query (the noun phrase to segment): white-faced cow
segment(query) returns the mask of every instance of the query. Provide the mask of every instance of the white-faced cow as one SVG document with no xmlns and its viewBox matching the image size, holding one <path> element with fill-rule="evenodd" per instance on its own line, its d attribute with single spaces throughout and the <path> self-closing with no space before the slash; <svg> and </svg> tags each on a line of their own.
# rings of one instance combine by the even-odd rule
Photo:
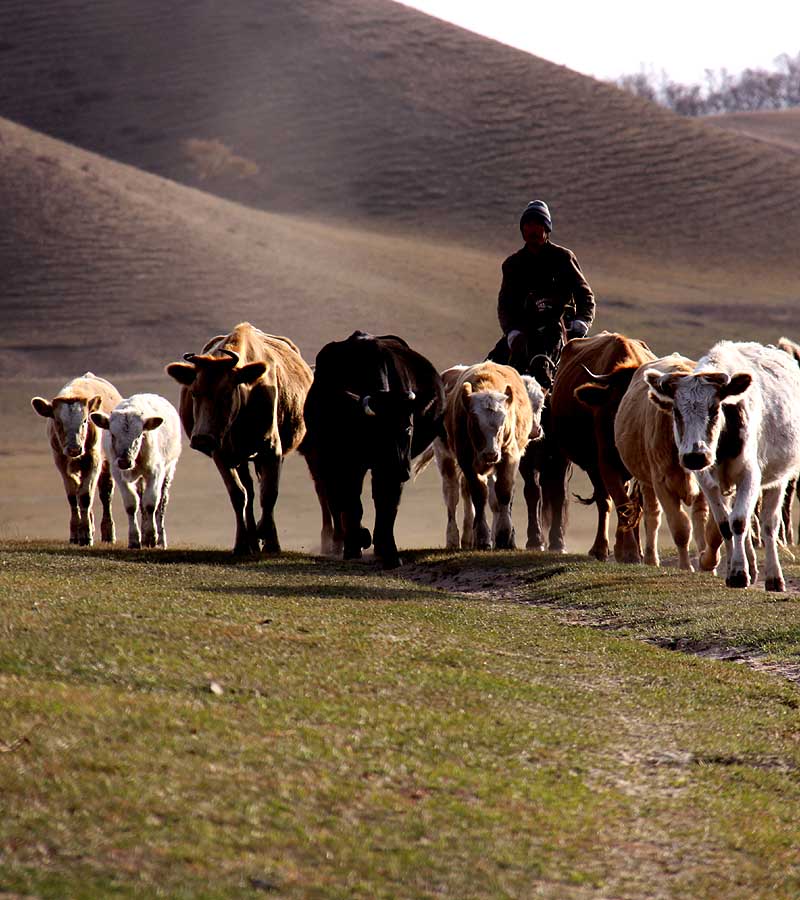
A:
<svg viewBox="0 0 800 900">
<path fill-rule="evenodd" d="M 401 565 L 393 531 L 404 482 L 410 478 L 411 459 L 425 449 L 439 432 L 444 405 L 442 380 L 431 363 L 396 335 L 376 336 L 357 331 L 345 340 L 326 344 L 317 355 L 313 383 L 305 403 L 306 437 L 300 449 L 307 460 L 322 510 L 322 553 L 343 555 L 345 559 L 360 558 L 373 539 L 362 523 L 361 493 L 366 472 L 370 469 L 375 510 L 374 552 L 386 569 Z"/>
<path fill-rule="evenodd" d="M 129 548 L 152 547 L 166 548 L 165 515 L 169 497 L 169 491 L 181 450 L 181 426 L 177 411 L 169 401 L 157 394 L 143 393 L 134 395 L 121 401 L 110 414 L 100 411 L 91 413 L 91 418 L 96 426 L 105 430 L 103 437 L 103 450 L 120 493 L 129 523 Z"/>
<path fill-rule="evenodd" d="M 265 552 L 280 552 L 280 546 L 274 516 L 283 456 L 298 447 L 304 435 L 303 406 L 312 378 L 311 371 L 293 342 L 287 338 L 266 334 L 248 323 L 240 323 L 230 334 L 216 337 L 207 343 L 200 354 L 186 353 L 184 361 L 168 364 L 166 372 L 182 385 L 179 408 L 181 420 L 192 448 L 211 456 L 220 472 L 229 495 L 236 519 L 234 554 L 258 554 L 262 539 Z M 249 464 L 252 459 L 260 485 L 261 520 L 256 526 L 254 511 L 254 486 Z"/>
<path fill-rule="evenodd" d="M 48 419 L 48 435 L 55 464 L 62 478 L 70 507 L 70 543 L 92 546 L 94 538 L 93 504 L 95 492 L 99 492 L 102 507 L 101 540 L 108 542 L 114 542 L 114 526 L 111 507 L 113 492 L 113 483 L 108 463 L 102 456 L 99 431 L 90 419 L 90 413 L 101 410 L 110 412 L 122 398 L 114 386 L 104 379 L 88 372 L 66 383 L 52 402 L 40 397 L 33 397 L 30 404 L 38 414 Z"/>
<path fill-rule="evenodd" d="M 614 440 L 614 422 L 618 406 L 637 368 L 655 357 L 644 342 L 615 333 L 603 332 L 592 337 L 573 339 L 567 343 L 562 353 L 551 393 L 550 436 L 571 461 L 585 470 L 593 486 L 593 497 L 588 502 L 596 503 L 598 514 L 597 531 L 589 555 L 603 561 L 609 556 L 608 527 L 611 499 L 615 506 L 618 520 L 614 550 L 614 558 L 620 562 L 634 563 L 642 561 L 637 530 L 642 505 L 627 490 L 630 474 L 622 463 Z"/>
<path fill-rule="evenodd" d="M 658 535 L 662 507 L 665 512 L 670 532 L 679 554 L 679 567 L 692 570 L 688 547 L 693 534 L 699 551 L 705 550 L 708 513 L 707 503 L 694 474 L 681 466 L 673 434 L 672 418 L 668 412 L 651 402 L 645 372 L 652 368 L 666 374 L 690 374 L 696 363 L 676 353 L 644 364 L 638 368 L 619 404 L 614 425 L 615 444 L 625 468 L 639 483 L 642 492 L 645 536 L 644 562 L 651 565 L 659 566 Z M 681 505 L 686 504 L 691 509 L 691 520 Z M 709 526 L 717 531 L 713 519 Z"/>
<path fill-rule="evenodd" d="M 461 548 L 514 549 L 516 544 L 511 509 L 515 481 L 520 461 L 530 441 L 541 439 L 541 417 L 545 393 L 533 376 L 521 376 L 511 367 L 490 362 L 484 362 L 470 366 L 455 366 L 441 373 L 446 393 L 445 434 L 435 440 L 432 448 L 442 480 L 442 487 L 447 512 L 446 545 L 450 549 L 459 547 L 457 512 L 460 493 L 464 502 Z M 415 475 L 420 473 L 431 456 L 426 451 L 415 466 Z M 487 500 L 493 514 L 493 525 L 490 533 L 486 513 Z"/>
<path fill-rule="evenodd" d="M 715 345 L 698 363 L 691 374 L 666 373 L 654 368 L 645 373 L 653 401 L 671 411 L 680 464 L 695 473 L 726 544 L 728 562 L 726 583 L 732 587 L 746 587 L 754 582 L 758 571 L 750 533 L 751 517 L 762 492 L 761 530 L 765 548 L 765 586 L 768 591 L 786 590 L 777 550 L 780 508 L 788 479 L 800 468 L 800 369 L 786 353 L 772 346 L 724 341 Z M 704 561 L 703 568 L 715 568 L 716 559 Z"/>
</svg>

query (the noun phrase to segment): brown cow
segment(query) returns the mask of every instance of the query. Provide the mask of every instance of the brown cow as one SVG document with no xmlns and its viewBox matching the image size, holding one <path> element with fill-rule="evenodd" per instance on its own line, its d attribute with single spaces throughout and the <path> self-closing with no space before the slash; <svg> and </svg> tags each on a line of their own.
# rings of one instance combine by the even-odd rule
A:
<svg viewBox="0 0 800 900">
<path fill-rule="evenodd" d="M 217 465 L 229 495 L 236 519 L 234 554 L 259 553 L 259 539 L 263 540 L 263 550 L 279 553 L 280 545 L 274 520 L 282 457 L 297 448 L 305 434 L 303 407 L 313 375 L 293 342 L 286 338 L 266 334 L 248 323 L 240 323 L 228 334 L 210 339 L 200 354 L 186 353 L 184 362 L 173 362 L 166 367 L 166 372 L 182 385 L 180 396 L 180 416 L 192 448 L 209 455 Z M 252 459 L 260 485 L 261 521 L 256 525 L 254 515 L 254 487 L 249 465 Z"/>
<path fill-rule="evenodd" d="M 614 421 L 618 405 L 637 367 L 656 358 L 645 343 L 616 333 L 603 332 L 598 335 L 569 341 L 563 351 L 552 390 L 550 426 L 553 438 L 570 460 L 586 471 L 594 488 L 592 501 L 596 503 L 598 512 L 597 532 L 589 555 L 603 561 L 609 556 L 608 521 L 612 498 L 616 508 L 618 521 L 614 552 L 615 560 L 623 562 L 641 562 L 638 538 L 639 503 L 629 496 L 626 487 L 631 475 L 624 467 L 614 442 Z"/>
<path fill-rule="evenodd" d="M 525 381 L 513 368 L 491 362 L 484 362 L 469 367 L 459 366 L 442 373 L 447 392 L 445 414 L 446 442 L 437 438 L 434 447 L 443 483 L 443 491 L 448 513 L 446 540 L 448 548 L 458 547 L 459 538 L 456 517 L 460 481 L 464 502 L 464 519 L 461 546 L 489 550 L 493 544 L 498 548 L 515 548 L 515 537 L 511 514 L 511 503 L 519 461 L 530 440 L 538 438 L 541 432 L 539 423 L 544 396 L 542 389 L 532 377 Z M 493 511 L 493 526 L 490 534 L 486 514 L 487 499 Z"/>
<path fill-rule="evenodd" d="M 101 540 L 112 543 L 115 539 L 111 505 L 114 488 L 108 461 L 103 457 L 101 449 L 101 432 L 90 419 L 91 413 L 98 411 L 110 413 L 122 398 L 112 383 L 89 372 L 66 383 L 52 402 L 40 397 L 33 397 L 30 404 L 38 414 L 48 419 L 47 430 L 55 464 L 62 478 L 70 507 L 70 543 L 91 546 L 94 540 L 94 525 L 93 504 L 95 492 L 99 492 L 102 507 Z"/>
<path fill-rule="evenodd" d="M 644 377 L 645 371 L 652 366 L 664 373 L 691 374 L 696 363 L 676 353 L 647 363 L 638 368 L 619 404 L 614 423 L 615 444 L 625 469 L 638 481 L 642 491 L 645 535 L 644 562 L 650 565 L 659 566 L 657 541 L 662 507 L 666 515 L 671 535 L 678 550 L 680 568 L 693 570 L 687 547 L 693 532 L 698 549 L 702 553 L 706 544 L 705 529 L 709 527 L 718 532 L 712 519 L 709 526 L 707 503 L 694 475 L 680 465 L 673 433 L 672 415 L 649 400 L 649 387 Z M 691 520 L 682 507 L 682 502 L 691 508 Z M 722 538 L 716 537 L 717 546 Z"/>
</svg>

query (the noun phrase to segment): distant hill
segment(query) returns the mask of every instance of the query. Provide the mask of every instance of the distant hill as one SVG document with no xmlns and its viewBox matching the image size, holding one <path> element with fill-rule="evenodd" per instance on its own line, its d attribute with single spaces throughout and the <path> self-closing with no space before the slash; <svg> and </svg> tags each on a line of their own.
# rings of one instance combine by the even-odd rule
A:
<svg viewBox="0 0 800 900">
<path fill-rule="evenodd" d="M 498 336 L 494 309 L 501 259 L 519 245 L 518 212 L 533 195 L 549 199 L 556 223 L 554 239 L 574 247 L 599 297 L 598 326 L 633 331 L 660 350 L 696 353 L 720 335 L 771 340 L 794 325 L 799 292 L 795 252 L 800 240 L 800 160 L 772 145 L 677 116 L 610 86 L 385 0 L 177 3 L 8 0 L 0 9 L 0 117 L 0 133 L 0 200 L 7 215 L 0 239 L 4 325 L 0 372 L 149 371 L 243 319 L 294 338 L 311 359 L 323 342 L 360 328 L 404 334 L 440 365 L 480 358 Z"/>
<path fill-rule="evenodd" d="M 796 156 L 800 155 L 800 109 L 794 108 L 778 111 L 771 110 L 758 112 L 746 112 L 707 117 L 706 122 L 762 143 L 766 142 L 788 153 Z"/>
</svg>

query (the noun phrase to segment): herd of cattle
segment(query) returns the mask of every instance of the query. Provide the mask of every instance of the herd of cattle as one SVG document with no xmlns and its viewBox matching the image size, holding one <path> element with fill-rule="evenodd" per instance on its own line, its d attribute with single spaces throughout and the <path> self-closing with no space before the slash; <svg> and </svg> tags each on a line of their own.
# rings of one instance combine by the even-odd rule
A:
<svg viewBox="0 0 800 900">
<path fill-rule="evenodd" d="M 588 473 L 597 510 L 597 532 L 589 554 L 602 561 L 609 557 L 609 519 L 612 501 L 618 515 L 613 556 L 619 561 L 658 565 L 657 534 L 663 509 L 683 568 L 691 569 L 688 545 L 694 535 L 702 570 L 716 571 L 723 541 L 727 552 L 727 585 L 746 588 L 757 578 L 755 542 L 764 540 L 766 590 L 785 591 L 777 545 L 791 535 L 791 501 L 800 465 L 800 347 L 782 337 L 778 347 L 721 341 L 696 363 L 677 354 L 657 359 L 644 342 L 608 332 L 567 342 L 551 385 L 490 361 L 440 372 L 401 338 L 359 333 L 321 348 L 313 372 L 293 342 L 242 323 L 165 369 L 181 386 L 178 412 L 164 397 L 142 393 L 123 399 L 109 382 L 89 372 L 68 382 L 54 399 L 32 398 L 33 410 L 48 419 L 49 442 L 70 504 L 70 542 L 90 546 L 94 538 L 93 501 L 97 492 L 102 504 L 101 539 L 115 541 L 110 499 L 116 482 L 129 520 L 129 547 L 166 547 L 165 516 L 171 484 L 181 449 L 181 422 L 193 448 L 213 458 L 227 489 L 236 519 L 235 554 L 280 551 L 274 515 L 283 456 L 296 449 L 306 458 L 322 511 L 322 553 L 354 559 L 373 543 L 375 554 L 387 568 L 400 565 L 393 529 L 405 481 L 435 459 L 441 474 L 447 515 L 446 546 L 483 549 L 516 547 L 511 507 L 517 471 L 522 475 L 528 511 L 527 548 L 564 552 L 569 469 L 573 463 Z M 370 470 L 375 514 L 373 534 L 363 526 L 362 487 Z M 260 519 L 256 522 L 252 464 L 259 487 Z M 461 535 L 457 520 L 458 499 L 464 499 Z M 642 517 L 646 535 L 643 555 L 638 534 Z"/>
</svg>

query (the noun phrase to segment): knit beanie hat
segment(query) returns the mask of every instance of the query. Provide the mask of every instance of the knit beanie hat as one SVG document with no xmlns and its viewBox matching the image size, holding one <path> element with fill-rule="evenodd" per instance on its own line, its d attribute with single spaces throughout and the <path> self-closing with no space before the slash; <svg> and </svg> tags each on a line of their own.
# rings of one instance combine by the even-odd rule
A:
<svg viewBox="0 0 800 900">
<path fill-rule="evenodd" d="M 522 214 L 520 220 L 520 231 L 526 222 L 531 221 L 537 221 L 543 224 L 549 233 L 552 229 L 552 222 L 548 206 L 543 200 L 534 200 L 529 202 Z"/>
</svg>

